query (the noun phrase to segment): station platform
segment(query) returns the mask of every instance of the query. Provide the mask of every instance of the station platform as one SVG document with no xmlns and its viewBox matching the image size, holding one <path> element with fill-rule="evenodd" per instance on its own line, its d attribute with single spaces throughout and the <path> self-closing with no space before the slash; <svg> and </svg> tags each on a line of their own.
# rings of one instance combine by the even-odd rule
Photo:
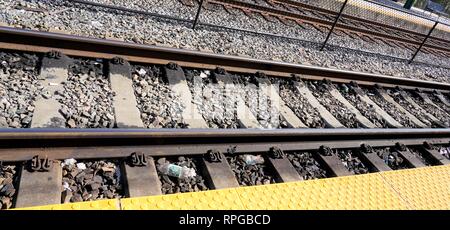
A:
<svg viewBox="0 0 450 230">
<path fill-rule="evenodd" d="M 408 10 L 404 12 L 396 9 L 392 9 L 387 7 L 366 1 L 362 0 L 350 0 L 348 3 L 349 5 L 377 14 L 385 15 L 401 20 L 431 28 L 436 20 L 441 22 L 437 27 L 437 29 L 445 31 L 450 33 L 450 22 L 448 18 L 440 17 L 434 17 L 422 15 L 417 15 L 417 13 L 407 12 Z M 346 0 L 336 0 L 343 3 Z"/>
<path fill-rule="evenodd" d="M 201 192 L 118 199 L 34 207 L 23 209 L 44 210 L 82 210 L 86 209 L 147 210 L 188 210 L 192 209 L 209 210 L 282 210 L 298 209 L 315 210 L 333 210 L 338 209 L 365 210 L 394 209 L 405 210 L 428 209 L 450 209 L 450 165 L 447 165 L 385 172 L 351 176 L 295 182 L 207 191 Z"/>
</svg>

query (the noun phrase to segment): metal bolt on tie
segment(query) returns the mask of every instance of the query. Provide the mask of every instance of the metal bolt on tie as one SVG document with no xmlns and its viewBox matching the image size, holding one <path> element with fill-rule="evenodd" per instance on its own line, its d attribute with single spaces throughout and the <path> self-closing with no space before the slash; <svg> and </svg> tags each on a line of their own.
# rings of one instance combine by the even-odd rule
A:
<svg viewBox="0 0 450 230">
<path fill-rule="evenodd" d="M 119 57 L 115 57 L 112 59 L 112 63 L 118 65 L 122 65 L 126 62 L 125 61 L 123 58 Z"/>
<path fill-rule="evenodd" d="M 373 146 L 371 146 L 367 144 L 361 144 L 360 148 L 362 152 L 367 153 L 373 153 L 374 151 L 372 147 Z"/>
<path fill-rule="evenodd" d="M 221 154 L 220 151 L 219 151 L 215 149 L 210 149 L 212 150 L 208 150 L 206 154 L 206 157 L 209 162 L 222 162 L 223 159 Z"/>
<path fill-rule="evenodd" d="M 330 147 L 322 145 L 321 147 L 320 145 L 319 152 L 320 154 L 326 156 L 331 156 L 333 153 L 332 149 Z"/>
<path fill-rule="evenodd" d="M 176 70 L 180 67 L 179 66 L 177 63 L 171 62 L 167 64 L 167 68 L 174 70 Z"/>
<path fill-rule="evenodd" d="M 47 155 L 46 157 L 42 159 L 38 154 L 31 159 L 30 164 L 31 167 L 30 167 L 33 172 L 36 171 L 50 171 L 52 167 L 52 161 L 48 159 Z"/>
<path fill-rule="evenodd" d="M 48 58 L 59 59 L 62 57 L 62 53 L 58 51 L 54 50 L 51 50 L 51 51 L 47 53 L 47 56 Z"/>
<path fill-rule="evenodd" d="M 270 155 L 273 159 L 280 159 L 284 158 L 285 154 L 279 147 L 275 146 L 271 147 L 269 151 Z"/>
<path fill-rule="evenodd" d="M 140 152 L 133 152 L 130 157 L 131 165 L 134 166 L 147 166 L 148 164 L 147 158 L 144 153 Z"/>
</svg>

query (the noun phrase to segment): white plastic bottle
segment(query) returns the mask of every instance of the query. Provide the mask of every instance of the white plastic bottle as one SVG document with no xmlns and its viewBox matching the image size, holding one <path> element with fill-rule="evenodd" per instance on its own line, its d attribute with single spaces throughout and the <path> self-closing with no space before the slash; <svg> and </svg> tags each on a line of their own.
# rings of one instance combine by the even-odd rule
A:
<svg viewBox="0 0 450 230">
<path fill-rule="evenodd" d="M 183 179 L 185 178 L 194 177 L 196 176 L 196 173 L 194 169 L 184 166 L 182 167 L 174 164 L 166 163 L 164 164 L 159 166 L 158 168 L 160 172 L 166 175 Z"/>
<path fill-rule="evenodd" d="M 264 163 L 264 158 L 259 155 L 255 156 L 256 155 L 243 155 L 242 157 L 244 161 L 247 165 L 251 165 L 262 164 Z"/>
</svg>

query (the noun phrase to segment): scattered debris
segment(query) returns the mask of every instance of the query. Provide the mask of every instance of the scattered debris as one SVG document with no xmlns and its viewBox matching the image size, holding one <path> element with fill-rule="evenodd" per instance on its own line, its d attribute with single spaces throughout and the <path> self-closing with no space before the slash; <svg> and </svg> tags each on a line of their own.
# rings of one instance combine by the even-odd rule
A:
<svg viewBox="0 0 450 230">
<path fill-rule="evenodd" d="M 385 163 L 391 168 L 395 170 L 401 169 L 405 169 L 409 168 L 406 163 L 406 162 L 398 153 L 398 152 L 392 149 L 387 147 L 388 148 L 384 148 L 374 149 L 379 157 L 384 160 Z"/>
<path fill-rule="evenodd" d="M 99 199 L 110 199 L 123 197 L 123 191 L 121 175 L 119 164 L 117 161 L 104 160 L 96 161 L 88 161 L 77 163 L 77 161 L 73 159 L 66 159 L 62 164 L 63 169 L 62 192 L 62 203 L 72 202 L 91 201 Z"/>
<path fill-rule="evenodd" d="M 163 165 L 158 165 L 158 170 L 164 175 L 166 175 L 183 179 L 188 178 L 195 177 L 196 175 L 196 173 L 194 169 L 193 168 L 189 168 L 185 166 L 180 166 L 166 162 L 167 163 L 161 164 Z"/>
<path fill-rule="evenodd" d="M 346 150 L 338 149 L 340 150 L 335 150 L 337 154 L 337 155 L 343 163 L 346 168 L 350 171 L 351 171 L 355 174 L 362 174 L 369 173 L 369 170 L 353 152 L 352 150 Z"/>
<path fill-rule="evenodd" d="M 13 200 L 16 193 L 16 189 L 15 185 L 17 181 L 17 175 L 16 166 L 14 165 L 3 165 L 0 161 L 0 209 L 7 209 L 11 208 L 13 204 Z"/>
<path fill-rule="evenodd" d="M 158 171 L 158 175 L 160 180 L 162 184 L 161 188 L 163 194 L 204 191 L 208 189 L 202 176 L 198 174 L 197 159 L 189 157 L 184 157 L 182 156 L 177 158 L 161 158 L 157 159 L 156 164 Z"/>
<path fill-rule="evenodd" d="M 438 150 L 440 154 L 450 159 L 450 148 L 448 147 L 446 147 L 442 146 L 444 147 L 439 147 L 439 150 Z"/>
<path fill-rule="evenodd" d="M 245 154 L 240 156 L 242 159 L 246 164 L 246 165 L 250 165 L 263 164 L 264 162 L 264 158 L 260 155 L 253 155 Z"/>
<path fill-rule="evenodd" d="M 287 157 L 297 171 L 305 180 L 314 179 L 326 178 L 327 176 L 327 171 L 323 169 L 321 165 L 314 159 L 312 153 L 308 152 L 292 152 L 288 154 L 287 153 Z"/>
<path fill-rule="evenodd" d="M 239 184 L 244 186 L 268 184 L 275 183 L 274 174 L 270 169 L 263 161 L 261 162 L 260 156 L 247 154 L 245 155 L 250 156 L 254 156 L 249 158 L 241 156 L 227 156 L 227 159 L 233 172 L 234 172 Z M 253 160 L 258 158 L 261 163 L 253 164 L 257 163 Z M 252 164 L 247 164 L 246 159 L 252 159 L 250 162 Z"/>
</svg>

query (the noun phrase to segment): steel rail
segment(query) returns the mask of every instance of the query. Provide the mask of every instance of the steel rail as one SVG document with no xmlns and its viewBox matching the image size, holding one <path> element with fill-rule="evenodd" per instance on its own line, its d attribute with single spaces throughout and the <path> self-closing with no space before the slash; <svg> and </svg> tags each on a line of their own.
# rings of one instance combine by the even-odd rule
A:
<svg viewBox="0 0 450 230">
<path fill-rule="evenodd" d="M 446 128 L 411 128 L 389 129 L 350 129 L 346 128 L 326 129 L 72 129 L 68 130 L 64 129 L 52 129 L 41 128 L 37 129 L 0 129 L 0 141 L 11 140 L 38 139 L 36 140 L 53 139 L 111 139 L 118 138 L 122 139 L 151 138 L 163 139 L 172 138 L 184 138 L 188 137 L 197 138 L 239 138 L 243 137 L 252 138 L 268 138 L 272 137 L 301 138 L 315 138 L 319 137 L 326 138 L 334 138 L 338 137 L 353 138 L 357 139 L 362 136 L 373 138 L 384 138 L 388 135 L 406 137 L 414 137 L 427 135 L 430 136 L 446 136 L 450 137 L 450 129 Z"/>
<path fill-rule="evenodd" d="M 450 138 L 450 129 L 385 129 L 363 130 L 357 129 L 315 130 L 311 129 L 283 130 L 194 130 L 187 129 L 151 130 L 57 130 L 26 129 L 22 130 L 0 130 L 0 161 L 26 161 L 37 155 L 47 156 L 52 159 L 58 159 L 75 158 L 79 159 L 96 158 L 121 158 L 129 156 L 132 152 L 143 152 L 152 156 L 202 155 L 211 149 L 216 149 L 222 152 L 226 152 L 232 149 L 240 153 L 267 152 L 270 147 L 277 146 L 286 151 L 316 150 L 322 145 L 326 145 L 332 148 L 357 148 L 363 143 L 376 147 L 385 146 L 391 146 L 398 142 L 408 145 L 420 145 L 425 141 L 437 144 L 449 144 Z"/>
<path fill-rule="evenodd" d="M 362 162 L 370 173 L 389 170 L 390 168 L 374 153 L 365 154 L 362 144 L 369 145 L 374 148 L 383 147 L 393 147 L 402 144 L 409 147 L 423 147 L 425 142 L 435 145 L 448 145 L 450 141 L 450 129 L 432 130 L 410 129 L 386 130 L 351 130 L 346 129 L 326 130 L 311 130 L 307 129 L 282 131 L 276 130 L 253 130 L 241 132 L 241 130 L 186 130 L 180 129 L 160 130 L 123 130 L 117 129 L 89 130 L 25 129 L 11 130 L 1 129 L 0 148 L 0 162 L 6 162 L 6 165 L 16 165 L 18 172 L 14 185 L 18 193 L 12 200 L 14 207 L 24 207 L 54 204 L 70 199 L 60 188 L 67 172 L 74 174 L 59 162 L 72 158 L 78 161 L 105 160 L 113 160 L 120 173 L 117 177 L 123 186 L 120 194 L 129 197 L 159 195 L 163 192 L 159 177 L 161 173 L 158 167 L 159 157 L 175 157 L 183 156 L 196 158 L 195 171 L 202 176 L 202 184 L 210 189 L 239 187 L 239 179 L 225 157 L 241 154 L 258 154 L 265 158 L 266 171 L 277 183 L 303 180 L 302 176 L 285 156 L 297 152 L 308 151 L 313 159 L 319 162 L 318 168 L 326 171 L 326 177 L 336 177 L 354 175 L 341 162 L 338 156 L 332 154 L 328 156 L 320 154 L 320 148 L 326 146 L 332 149 L 350 149 Z M 408 166 L 413 168 L 426 166 L 409 151 L 400 153 Z M 445 164 L 438 153 L 424 152 L 433 165 Z M 15 133 L 20 133 L 26 140 L 16 139 Z M 55 135 L 53 139 L 41 139 L 49 134 Z M 282 150 L 277 154 L 272 152 L 273 148 Z M 93 194 L 95 189 L 87 190 L 87 195 Z M 84 175 L 77 174 L 76 182 Z M 264 142 L 258 134 L 268 138 Z M 339 135 L 350 135 L 346 139 Z M 209 159 L 220 159 L 214 163 Z M 291 139 L 283 139 L 281 134 Z M 84 177 L 85 182 L 91 179 Z M 224 136 L 234 136 L 231 139 Z"/>
<path fill-rule="evenodd" d="M 129 61 L 157 64 L 166 64 L 169 62 L 177 62 L 179 65 L 187 67 L 213 69 L 218 66 L 222 66 L 227 70 L 233 72 L 253 73 L 257 71 L 265 71 L 268 75 L 279 76 L 289 76 L 292 74 L 301 74 L 303 78 L 318 80 L 326 78 L 336 82 L 346 82 L 353 81 L 365 85 L 370 85 L 379 84 L 380 86 L 391 87 L 399 86 L 411 89 L 419 88 L 428 91 L 437 90 L 450 91 L 450 84 L 430 81 L 412 79 L 367 73 L 289 63 L 218 54 L 172 48 L 152 46 L 118 41 L 83 37 L 72 35 L 27 30 L 5 27 L 0 27 L 0 48 L 4 49 L 17 50 L 32 52 L 47 52 L 53 50 L 58 50 L 68 55 L 96 58 L 103 58 L 110 59 L 116 56 L 120 56 Z"/>
</svg>

